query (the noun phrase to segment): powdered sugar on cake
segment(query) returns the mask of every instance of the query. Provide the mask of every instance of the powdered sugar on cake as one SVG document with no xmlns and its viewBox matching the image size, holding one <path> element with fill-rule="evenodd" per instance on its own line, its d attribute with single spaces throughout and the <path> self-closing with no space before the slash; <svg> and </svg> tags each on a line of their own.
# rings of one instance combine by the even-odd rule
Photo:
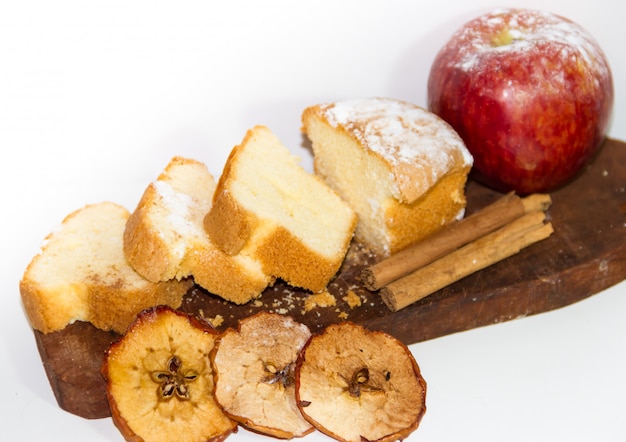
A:
<svg viewBox="0 0 626 442">
<path fill-rule="evenodd" d="M 199 225 L 192 220 L 191 208 L 194 204 L 193 199 L 188 195 L 181 192 L 177 192 L 169 183 L 161 180 L 155 180 L 153 184 L 162 200 L 164 206 L 167 210 L 167 220 L 172 230 L 168 232 L 159 232 L 160 235 L 172 235 L 177 238 L 176 245 L 172 250 L 176 257 L 182 258 L 186 252 L 187 246 L 187 239 L 202 237 L 204 234 Z"/>
<path fill-rule="evenodd" d="M 333 127 L 342 127 L 359 141 L 363 146 L 384 158 L 393 167 L 392 171 L 398 179 L 399 171 L 415 172 L 413 179 L 423 178 L 425 187 L 430 187 L 448 172 L 460 155 L 465 165 L 471 165 L 474 160 L 459 136 L 450 126 L 434 114 L 418 106 L 402 101 L 383 98 L 367 98 L 342 101 L 321 107 L 325 118 Z M 430 176 L 424 176 L 426 170 Z"/>
</svg>

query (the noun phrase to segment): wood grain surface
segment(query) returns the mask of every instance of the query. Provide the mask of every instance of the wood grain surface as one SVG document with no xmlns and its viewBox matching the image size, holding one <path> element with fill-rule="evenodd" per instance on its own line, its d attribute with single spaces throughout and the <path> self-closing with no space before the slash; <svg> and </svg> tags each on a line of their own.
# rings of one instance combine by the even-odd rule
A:
<svg viewBox="0 0 626 442">
<path fill-rule="evenodd" d="M 574 181 L 552 194 L 553 203 L 547 214 L 556 231 L 550 238 L 523 250 L 518 254 L 453 284 L 395 313 L 388 310 L 377 293 L 366 290 L 360 282 L 359 275 L 364 266 L 376 262 L 377 258 L 359 244 L 353 244 L 342 268 L 328 288 L 330 296 L 313 296 L 280 283 L 268 288 L 258 300 L 243 306 L 234 305 L 196 287 L 185 296 L 181 310 L 203 317 L 220 324 L 218 328 L 235 327 L 238 320 L 260 311 L 271 311 L 292 316 L 315 332 L 332 323 L 349 320 L 370 328 L 387 332 L 408 344 L 552 310 L 574 303 L 626 279 L 626 143 L 609 139 L 596 157 Z M 47 334 L 34 331 L 36 342 L 53 391 L 60 407 L 71 413 L 87 418 L 102 418 L 110 415 L 99 369 L 107 346 L 120 336 L 96 329 L 89 324 L 76 323 L 59 332 Z M 467 187 L 468 214 L 494 201 L 503 195 L 470 180 Z"/>
</svg>

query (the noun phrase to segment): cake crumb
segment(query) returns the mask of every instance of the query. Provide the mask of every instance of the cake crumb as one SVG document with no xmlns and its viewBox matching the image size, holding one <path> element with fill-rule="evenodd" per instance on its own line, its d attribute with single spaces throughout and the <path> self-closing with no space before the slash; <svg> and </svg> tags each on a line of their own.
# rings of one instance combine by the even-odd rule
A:
<svg viewBox="0 0 626 442">
<path fill-rule="evenodd" d="M 347 312 L 342 312 L 337 316 L 341 319 L 345 319 L 344 320 L 348 318 L 348 316 L 349 316 Z"/>
<path fill-rule="evenodd" d="M 336 300 L 334 296 L 327 291 L 321 292 L 323 293 L 309 295 L 304 301 L 304 311 L 309 312 L 317 307 L 328 307 L 336 305 Z"/>
<path fill-rule="evenodd" d="M 362 304 L 361 299 L 353 290 L 347 290 L 347 295 L 342 298 L 349 306 L 352 309 L 361 305 Z"/>
<path fill-rule="evenodd" d="M 224 320 L 223 316 L 219 314 L 218 314 L 213 318 L 207 318 L 204 313 L 203 309 L 199 309 L 198 314 L 201 319 L 207 322 L 214 328 L 218 328 L 223 324 Z"/>
<path fill-rule="evenodd" d="M 224 320 L 223 316 L 219 314 L 218 314 L 213 318 L 209 318 L 207 319 L 212 326 L 216 328 L 218 328 L 223 324 Z"/>
</svg>

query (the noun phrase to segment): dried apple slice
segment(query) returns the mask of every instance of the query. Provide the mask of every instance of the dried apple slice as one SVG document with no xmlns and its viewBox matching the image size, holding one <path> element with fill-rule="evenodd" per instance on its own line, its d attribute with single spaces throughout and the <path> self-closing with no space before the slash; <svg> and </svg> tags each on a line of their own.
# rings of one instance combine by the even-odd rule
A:
<svg viewBox="0 0 626 442">
<path fill-rule="evenodd" d="M 296 365 L 296 400 L 303 414 L 318 430 L 339 441 L 354 442 L 370 441 L 389 442 L 404 439 L 417 428 L 425 412 L 426 385 L 415 360 L 407 347 L 402 343 L 386 333 L 368 330 L 352 322 L 345 322 L 329 326 L 320 334 L 312 336 L 299 355 Z"/>
<path fill-rule="evenodd" d="M 295 399 L 294 369 L 297 355 L 311 335 L 309 328 L 287 316 L 273 313 L 262 312 L 240 321 L 237 330 L 229 329 L 223 332 L 211 355 L 211 359 L 215 376 L 215 397 L 227 415 L 251 430 L 276 437 L 286 439 L 303 436 L 313 431 L 314 427 L 301 415 Z"/>
<path fill-rule="evenodd" d="M 224 414 L 213 396 L 214 380 L 209 358 L 209 354 L 218 338 L 218 333 L 195 318 L 163 306 L 143 311 L 131 325 L 124 336 L 108 348 L 102 370 L 103 375 L 107 381 L 107 394 L 114 422 L 126 440 L 133 441 L 149 440 L 155 441 L 190 440 L 221 441 L 237 430 L 237 424 Z"/>
</svg>

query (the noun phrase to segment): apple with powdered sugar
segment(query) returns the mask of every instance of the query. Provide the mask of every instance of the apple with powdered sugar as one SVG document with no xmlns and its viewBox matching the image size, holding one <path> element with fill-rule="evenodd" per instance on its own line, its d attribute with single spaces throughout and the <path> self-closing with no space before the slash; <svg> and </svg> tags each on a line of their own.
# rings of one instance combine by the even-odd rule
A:
<svg viewBox="0 0 626 442">
<path fill-rule="evenodd" d="M 474 157 L 474 172 L 477 179 L 501 191 L 514 190 L 522 194 L 551 191 L 573 179 L 601 145 L 608 127 L 614 97 L 612 76 L 606 56 L 590 34 L 571 20 L 547 12 L 524 9 L 511 9 L 491 12 L 468 22 L 455 33 L 437 55 L 431 68 L 428 83 L 429 108 L 453 126 L 463 139 Z"/>
</svg>

